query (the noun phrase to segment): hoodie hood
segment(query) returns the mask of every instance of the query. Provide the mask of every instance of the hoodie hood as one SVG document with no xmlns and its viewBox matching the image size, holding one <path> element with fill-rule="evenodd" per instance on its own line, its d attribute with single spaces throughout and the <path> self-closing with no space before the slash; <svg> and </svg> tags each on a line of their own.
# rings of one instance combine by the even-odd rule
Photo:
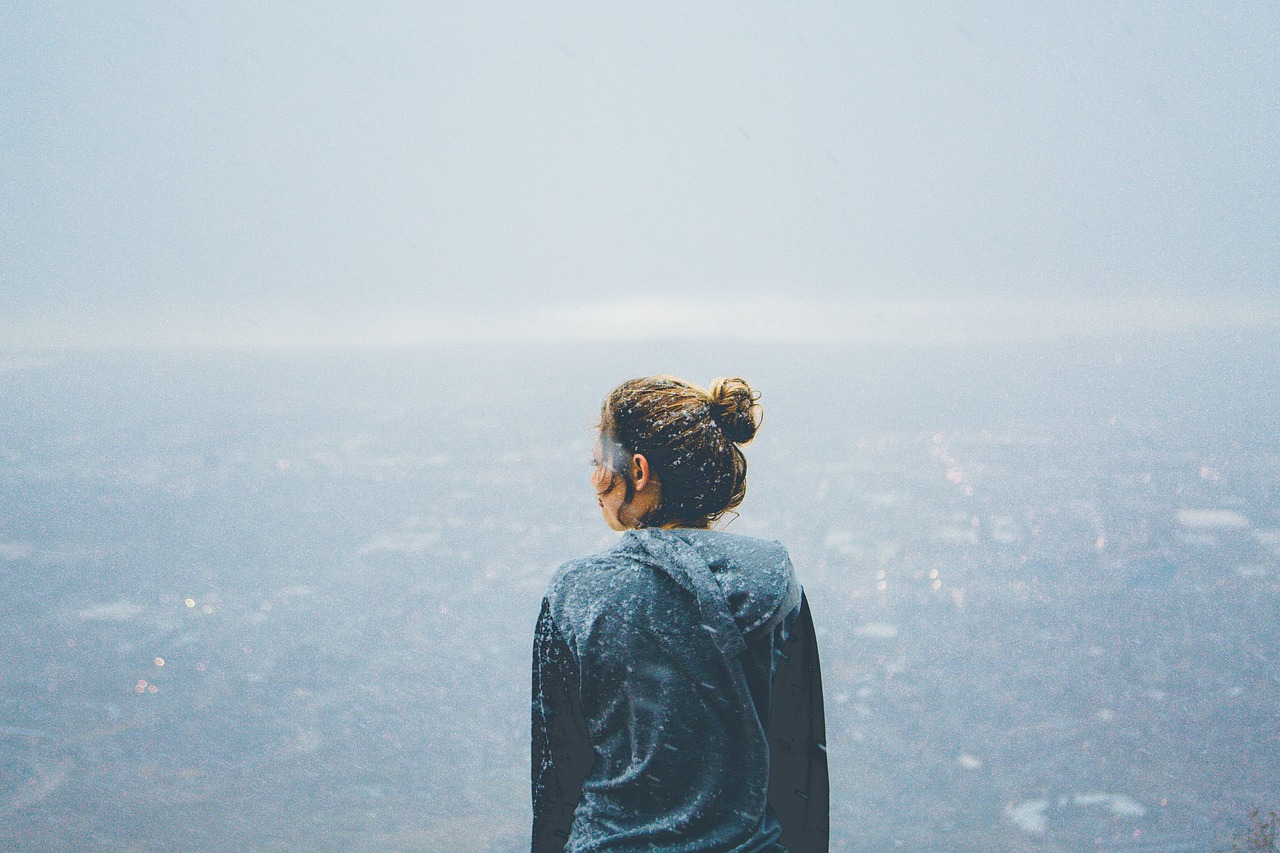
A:
<svg viewBox="0 0 1280 853">
<path fill-rule="evenodd" d="M 638 561 L 663 571 L 696 596 L 708 626 L 717 637 L 717 642 L 726 652 L 739 653 L 749 639 L 772 630 L 783 618 L 801 603 L 800 587 L 786 549 L 778 542 L 716 531 L 693 529 L 641 529 L 627 532 L 619 548 Z"/>
<path fill-rule="evenodd" d="M 540 718 L 548 747 L 536 753 L 535 771 L 546 771 L 544 791 L 574 790 L 581 772 L 581 800 L 560 810 L 567 838 L 547 830 L 548 845 L 536 849 L 575 851 L 659 849 L 673 853 L 713 850 L 761 851 L 779 849 L 780 826 L 769 795 L 808 798 L 805 778 L 772 791 L 770 721 L 789 718 L 804 695 L 798 667 L 809 658 L 792 641 L 795 628 L 811 628 L 786 549 L 774 542 L 712 531 L 645 529 L 625 533 L 611 549 L 564 564 L 551 579 L 539 624 L 534 677 L 535 744 Z M 801 730 L 785 724 L 777 730 L 786 750 L 801 751 L 805 768 L 819 750 L 794 738 Z M 555 752 L 576 738 L 579 745 L 570 749 L 583 757 L 572 772 L 555 765 Z M 781 713 L 774 714 L 776 692 Z"/>
</svg>

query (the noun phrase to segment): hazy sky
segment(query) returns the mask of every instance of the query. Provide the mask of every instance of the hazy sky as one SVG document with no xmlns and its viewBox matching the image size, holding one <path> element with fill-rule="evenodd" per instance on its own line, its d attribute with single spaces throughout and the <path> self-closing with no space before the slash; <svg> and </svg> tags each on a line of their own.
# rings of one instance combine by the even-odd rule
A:
<svg viewBox="0 0 1280 853">
<path fill-rule="evenodd" d="M 694 305 L 707 323 L 740 304 L 742 321 L 765 328 L 778 315 L 800 330 L 815 316 L 855 325 L 910 304 L 980 306 L 1023 300 L 1045 305 L 1174 302 L 1186 313 L 1224 297 L 1231 317 L 1275 310 L 1280 270 L 1280 6 L 1271 0 L 1213 2 L 524 4 L 460 3 L 104 3 L 0 4 L 0 205 L 0 343 L 421 338 L 536 327 L 563 333 L 660 327 Z"/>
</svg>

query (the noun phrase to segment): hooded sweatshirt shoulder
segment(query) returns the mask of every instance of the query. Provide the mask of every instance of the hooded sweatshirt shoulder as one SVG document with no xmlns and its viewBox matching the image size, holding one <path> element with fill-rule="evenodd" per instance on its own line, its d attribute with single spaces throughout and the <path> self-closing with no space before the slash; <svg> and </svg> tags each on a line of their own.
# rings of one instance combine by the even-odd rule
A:
<svg viewBox="0 0 1280 853">
<path fill-rule="evenodd" d="M 780 542 L 707 530 L 681 530 L 674 533 L 696 550 L 704 560 L 726 596 L 730 611 L 745 634 L 751 635 L 770 629 L 800 603 L 800 589 L 789 555 Z"/>
<path fill-rule="evenodd" d="M 554 575 L 546 597 L 549 614 L 573 655 L 583 717 L 596 759 L 585 781 L 566 851 L 636 851 L 773 850 L 780 830 L 766 800 L 770 764 L 765 733 L 769 718 L 768 693 L 775 653 L 799 607 L 799 587 L 784 547 L 774 542 L 709 531 L 630 530 L 610 550 L 565 564 Z"/>
<path fill-rule="evenodd" d="M 679 568 L 693 552 L 713 577 L 739 630 L 748 637 L 770 630 L 799 605 L 800 588 L 786 548 L 775 541 L 709 530 L 682 529 L 628 531 L 612 549 L 566 563 L 553 576 L 546 596 L 554 619 L 567 636 L 603 612 L 621 607 L 624 614 L 643 604 L 643 598 L 670 594 L 672 583 L 696 595 L 698 580 Z"/>
</svg>

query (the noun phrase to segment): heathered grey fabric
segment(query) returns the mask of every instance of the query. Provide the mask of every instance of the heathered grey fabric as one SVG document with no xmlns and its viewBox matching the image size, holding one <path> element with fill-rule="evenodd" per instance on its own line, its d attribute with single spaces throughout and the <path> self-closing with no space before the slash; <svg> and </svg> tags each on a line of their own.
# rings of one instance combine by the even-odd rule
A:
<svg viewBox="0 0 1280 853">
<path fill-rule="evenodd" d="M 575 798 L 565 851 L 781 851 L 781 828 L 767 800 L 770 778 L 768 727 L 775 660 L 800 612 L 801 592 L 786 550 L 779 543 L 713 531 L 648 529 L 626 533 L 612 550 L 565 564 L 553 577 L 546 596 L 535 653 L 534 762 L 535 848 L 540 794 L 545 802 Z M 583 737 L 593 755 L 590 764 L 572 753 L 576 737 Z M 565 765 L 577 762 L 577 771 L 566 773 Z"/>
</svg>

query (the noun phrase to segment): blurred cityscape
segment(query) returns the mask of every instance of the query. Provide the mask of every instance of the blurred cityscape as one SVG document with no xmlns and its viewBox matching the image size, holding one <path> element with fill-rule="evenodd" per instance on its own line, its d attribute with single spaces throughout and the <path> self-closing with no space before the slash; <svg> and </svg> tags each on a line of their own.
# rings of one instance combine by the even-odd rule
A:
<svg viewBox="0 0 1280 853">
<path fill-rule="evenodd" d="M 750 495 L 728 530 L 785 542 L 813 602 L 823 658 L 833 790 L 832 849 L 846 851 L 1209 851 L 1247 818 L 1249 805 L 1279 803 L 1280 453 L 1275 336 L 1243 340 L 1072 345 L 1010 353 L 748 350 L 736 354 L 663 348 L 612 355 L 548 349 L 497 356 L 450 352 L 65 355 L 0 359 L 0 816 L 0 847 L 16 850 L 428 850 L 508 853 L 528 846 L 528 671 L 532 627 L 545 581 L 560 562 L 612 543 L 586 483 L 593 417 L 607 388 L 629 375 L 666 369 L 696 381 L 739 372 L 765 392 L 765 425 L 751 449 Z"/>
</svg>

